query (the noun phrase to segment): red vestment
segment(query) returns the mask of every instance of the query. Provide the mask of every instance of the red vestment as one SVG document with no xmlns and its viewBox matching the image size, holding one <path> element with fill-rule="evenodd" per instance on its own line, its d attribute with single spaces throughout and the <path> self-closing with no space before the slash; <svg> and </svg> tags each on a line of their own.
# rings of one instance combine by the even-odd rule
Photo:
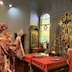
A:
<svg viewBox="0 0 72 72">
<path fill-rule="evenodd" d="M 68 60 L 70 66 L 69 67 L 69 72 L 72 72 L 72 50 L 69 55 Z"/>
</svg>

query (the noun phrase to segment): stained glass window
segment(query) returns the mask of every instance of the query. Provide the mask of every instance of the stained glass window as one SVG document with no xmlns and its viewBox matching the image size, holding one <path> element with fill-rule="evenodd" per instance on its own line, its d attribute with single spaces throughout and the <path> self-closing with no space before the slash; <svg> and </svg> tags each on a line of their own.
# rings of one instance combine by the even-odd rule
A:
<svg viewBox="0 0 72 72">
<path fill-rule="evenodd" d="M 45 14 L 41 16 L 40 21 L 40 40 L 39 38 L 40 43 L 43 43 L 47 41 L 48 43 L 50 40 L 50 15 L 49 14 Z"/>
</svg>

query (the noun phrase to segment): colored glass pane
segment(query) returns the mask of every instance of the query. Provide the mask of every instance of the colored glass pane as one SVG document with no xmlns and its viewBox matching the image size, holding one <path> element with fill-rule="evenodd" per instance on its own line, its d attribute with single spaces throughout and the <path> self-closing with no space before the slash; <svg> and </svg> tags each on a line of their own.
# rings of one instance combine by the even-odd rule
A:
<svg viewBox="0 0 72 72">
<path fill-rule="evenodd" d="M 49 14 L 45 14 L 40 18 L 43 19 L 50 19 L 50 15 Z"/>
<path fill-rule="evenodd" d="M 50 24 L 50 20 L 49 19 L 45 19 L 43 20 L 42 21 L 42 25 L 45 24 Z"/>
<path fill-rule="evenodd" d="M 40 30 L 40 43 L 43 43 L 47 41 L 48 43 L 50 39 L 50 15 L 49 14 L 45 14 L 42 16 L 41 17 Z"/>
<path fill-rule="evenodd" d="M 40 43 L 47 42 L 45 41 L 49 42 L 49 37 L 48 36 L 46 37 L 40 37 Z"/>
<path fill-rule="evenodd" d="M 47 29 L 45 30 L 44 25 L 43 25 L 41 26 L 40 27 L 40 31 L 45 31 L 49 31 L 50 29 L 50 25 L 47 25 Z"/>
<path fill-rule="evenodd" d="M 43 31 L 39 34 L 41 34 L 41 36 L 49 36 L 49 34 L 50 36 L 49 31 L 45 31 L 47 32 Z"/>
</svg>

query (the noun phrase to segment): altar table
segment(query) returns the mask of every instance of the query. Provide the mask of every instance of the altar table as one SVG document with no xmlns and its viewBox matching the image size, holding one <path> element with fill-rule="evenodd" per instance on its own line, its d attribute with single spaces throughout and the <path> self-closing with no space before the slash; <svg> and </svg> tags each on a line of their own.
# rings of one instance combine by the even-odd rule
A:
<svg viewBox="0 0 72 72">
<path fill-rule="evenodd" d="M 26 54 L 24 58 L 24 60 L 25 60 L 30 64 L 32 64 L 39 68 L 43 70 L 43 72 L 53 72 L 49 70 L 52 70 L 50 69 L 60 66 L 67 66 L 68 67 L 67 63 L 66 62 L 66 58 L 62 57 L 58 57 L 61 59 L 59 60 L 54 60 L 55 56 L 46 56 L 37 58 L 35 57 L 31 54 Z M 67 70 L 66 72 L 68 72 Z M 62 68 L 61 69 L 62 71 Z M 57 72 L 57 71 L 56 70 L 56 72 Z M 60 71 L 59 70 L 59 72 L 60 72 Z"/>
</svg>

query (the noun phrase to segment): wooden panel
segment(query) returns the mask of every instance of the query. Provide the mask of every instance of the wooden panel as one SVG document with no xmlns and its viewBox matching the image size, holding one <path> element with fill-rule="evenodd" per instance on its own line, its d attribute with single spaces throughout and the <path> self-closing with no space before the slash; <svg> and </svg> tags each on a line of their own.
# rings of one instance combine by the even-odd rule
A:
<svg viewBox="0 0 72 72">
<path fill-rule="evenodd" d="M 58 69 L 47 71 L 50 72 L 68 72 L 69 68 L 70 67 L 63 67 Z"/>
<path fill-rule="evenodd" d="M 68 64 L 62 64 L 60 65 L 48 68 L 47 72 L 68 72 L 69 71 L 69 67 Z M 46 71 L 35 64 L 33 62 L 32 66 L 33 72 L 44 72 Z"/>
<path fill-rule="evenodd" d="M 63 64 L 50 68 L 48 72 L 68 72 L 69 71 L 69 67 L 68 64 Z"/>
</svg>

